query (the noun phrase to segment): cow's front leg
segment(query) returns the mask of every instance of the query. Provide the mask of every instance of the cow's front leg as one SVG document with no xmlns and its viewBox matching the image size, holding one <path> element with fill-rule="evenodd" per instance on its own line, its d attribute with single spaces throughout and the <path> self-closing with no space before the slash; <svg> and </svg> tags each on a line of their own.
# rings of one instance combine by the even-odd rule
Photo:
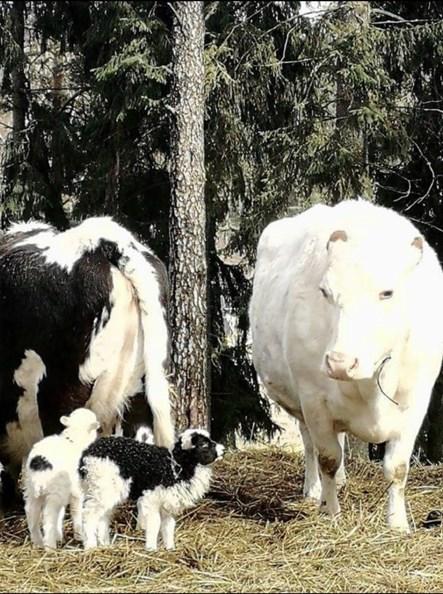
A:
<svg viewBox="0 0 443 594">
<path fill-rule="evenodd" d="M 405 505 L 405 487 L 408 475 L 409 467 L 409 462 L 415 439 L 411 435 L 409 440 L 403 435 L 399 440 L 392 440 L 387 443 L 384 459 L 384 471 L 385 477 L 389 484 L 388 502 L 387 521 L 390 528 L 403 532 L 410 532 Z"/>
<path fill-rule="evenodd" d="M 341 463 L 342 452 L 340 444 L 335 434 L 331 434 L 328 439 L 323 439 L 322 444 L 317 446 L 319 449 L 318 460 L 321 473 L 322 488 L 321 503 L 321 507 L 325 509 L 331 516 L 337 516 L 340 512 L 340 506 L 338 500 L 336 475 Z"/>
<path fill-rule="evenodd" d="M 319 502 L 321 495 L 321 484 L 318 469 L 317 457 L 308 428 L 304 422 L 300 420 L 299 423 L 299 427 L 304 446 L 304 460 L 305 472 L 303 494 L 305 498 L 313 499 Z"/>
<path fill-rule="evenodd" d="M 310 431 L 311 436 L 314 446 L 318 453 L 318 462 L 321 474 L 321 508 L 328 512 L 332 516 L 337 516 L 340 512 L 340 508 L 337 495 L 337 488 L 336 475 L 341 465 L 343 453 L 341 445 L 337 434 L 333 429 L 333 423 L 325 411 L 319 411 L 318 409 L 313 411 L 313 415 L 305 414 L 305 419 Z"/>
</svg>

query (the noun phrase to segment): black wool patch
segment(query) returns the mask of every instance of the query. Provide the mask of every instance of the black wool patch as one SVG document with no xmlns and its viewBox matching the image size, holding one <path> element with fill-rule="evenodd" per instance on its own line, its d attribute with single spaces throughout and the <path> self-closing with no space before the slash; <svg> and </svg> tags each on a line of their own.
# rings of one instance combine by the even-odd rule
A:
<svg viewBox="0 0 443 594">
<path fill-rule="evenodd" d="M 112 460 L 119 468 L 121 477 L 125 479 L 132 479 L 129 499 L 138 499 L 144 491 L 154 490 L 157 486 L 171 487 L 181 482 L 189 482 L 194 475 L 198 462 L 195 456 L 194 450 L 174 450 L 174 455 L 174 459 L 167 448 L 145 443 L 139 442 L 127 437 L 104 437 L 95 441 L 83 452 L 79 467 L 80 474 L 84 479 L 86 471 L 84 464 L 84 459 L 89 456 Z"/>
<path fill-rule="evenodd" d="M 32 470 L 37 471 L 51 470 L 53 467 L 51 463 L 44 457 L 40 455 L 37 455 L 32 458 L 29 465 Z"/>
</svg>

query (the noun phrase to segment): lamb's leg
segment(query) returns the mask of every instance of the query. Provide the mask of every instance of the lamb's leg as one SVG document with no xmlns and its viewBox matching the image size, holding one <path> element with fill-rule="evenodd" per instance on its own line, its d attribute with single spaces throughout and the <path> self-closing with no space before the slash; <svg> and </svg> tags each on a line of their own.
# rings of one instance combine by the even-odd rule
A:
<svg viewBox="0 0 443 594">
<path fill-rule="evenodd" d="M 164 547 L 169 550 L 173 550 L 175 547 L 174 536 L 175 530 L 175 526 L 176 522 L 174 517 L 162 511 L 161 516 L 161 534 Z"/>
<path fill-rule="evenodd" d="M 89 549 L 97 547 L 97 537 L 100 518 L 103 512 L 102 508 L 97 501 L 90 499 L 86 499 L 83 509 L 83 526 L 82 535 L 83 545 L 85 549 Z"/>
<path fill-rule="evenodd" d="M 63 506 L 60 510 L 58 515 L 57 522 L 57 542 L 61 544 L 62 542 L 63 544 L 63 526 L 65 514 L 65 507 Z"/>
<path fill-rule="evenodd" d="M 71 495 L 70 504 L 70 513 L 72 520 L 73 525 L 74 537 L 77 540 L 82 541 L 82 495 L 77 493 Z"/>
<path fill-rule="evenodd" d="M 26 516 L 31 542 L 38 547 L 43 547 L 43 539 L 40 524 L 44 498 L 42 497 L 35 498 L 31 496 L 26 497 L 25 510 Z"/>
<path fill-rule="evenodd" d="M 63 506 L 58 498 L 48 496 L 43 509 L 43 543 L 45 548 L 54 549 L 57 547 L 57 541 L 59 536 L 59 522 L 60 515 L 63 509 Z"/>
<path fill-rule="evenodd" d="M 141 506 L 141 499 L 138 499 L 137 504 L 137 518 L 136 529 L 139 530 L 143 530 L 145 527 L 145 523 L 143 517 L 143 512 Z"/>
<path fill-rule="evenodd" d="M 110 525 L 113 509 L 104 511 L 99 519 L 98 526 L 98 544 L 101 546 L 109 546 L 110 542 Z"/>
<path fill-rule="evenodd" d="M 161 516 L 159 506 L 150 501 L 147 496 L 140 498 L 138 507 L 144 525 L 146 536 L 145 548 L 148 550 L 157 550 L 159 533 L 161 525 Z"/>
</svg>

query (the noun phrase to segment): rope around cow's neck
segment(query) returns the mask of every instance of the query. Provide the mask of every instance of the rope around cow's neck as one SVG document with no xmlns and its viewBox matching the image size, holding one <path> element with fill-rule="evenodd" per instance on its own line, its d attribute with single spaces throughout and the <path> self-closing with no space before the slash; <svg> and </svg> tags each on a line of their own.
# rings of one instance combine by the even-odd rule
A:
<svg viewBox="0 0 443 594">
<path fill-rule="evenodd" d="M 380 365 L 378 369 L 377 378 L 377 384 L 379 389 L 384 396 L 393 403 L 398 406 L 400 404 L 397 402 L 387 394 L 385 392 L 382 387 L 380 383 L 380 375 L 386 362 L 391 359 L 391 355 L 387 355 L 383 360 Z"/>
</svg>

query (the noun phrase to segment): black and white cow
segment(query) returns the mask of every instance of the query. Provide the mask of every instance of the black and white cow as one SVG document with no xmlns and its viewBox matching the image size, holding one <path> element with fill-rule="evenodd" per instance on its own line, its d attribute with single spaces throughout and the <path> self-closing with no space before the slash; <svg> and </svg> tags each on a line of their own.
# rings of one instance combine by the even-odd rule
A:
<svg viewBox="0 0 443 594">
<path fill-rule="evenodd" d="M 168 285 L 165 267 L 149 248 L 138 242 L 132 234 L 108 217 L 93 217 L 64 232 L 59 232 L 46 224 L 37 222 L 14 224 L 0 239 L 0 459 L 8 465 L 19 465 L 34 443 L 44 436 L 61 431 L 59 418 L 84 405 L 95 412 L 106 434 L 111 432 L 113 425 L 132 396 L 144 391 L 152 412 L 155 438 L 157 445 L 171 447 L 174 441 L 167 374 L 169 343 L 166 315 Z"/>
</svg>

